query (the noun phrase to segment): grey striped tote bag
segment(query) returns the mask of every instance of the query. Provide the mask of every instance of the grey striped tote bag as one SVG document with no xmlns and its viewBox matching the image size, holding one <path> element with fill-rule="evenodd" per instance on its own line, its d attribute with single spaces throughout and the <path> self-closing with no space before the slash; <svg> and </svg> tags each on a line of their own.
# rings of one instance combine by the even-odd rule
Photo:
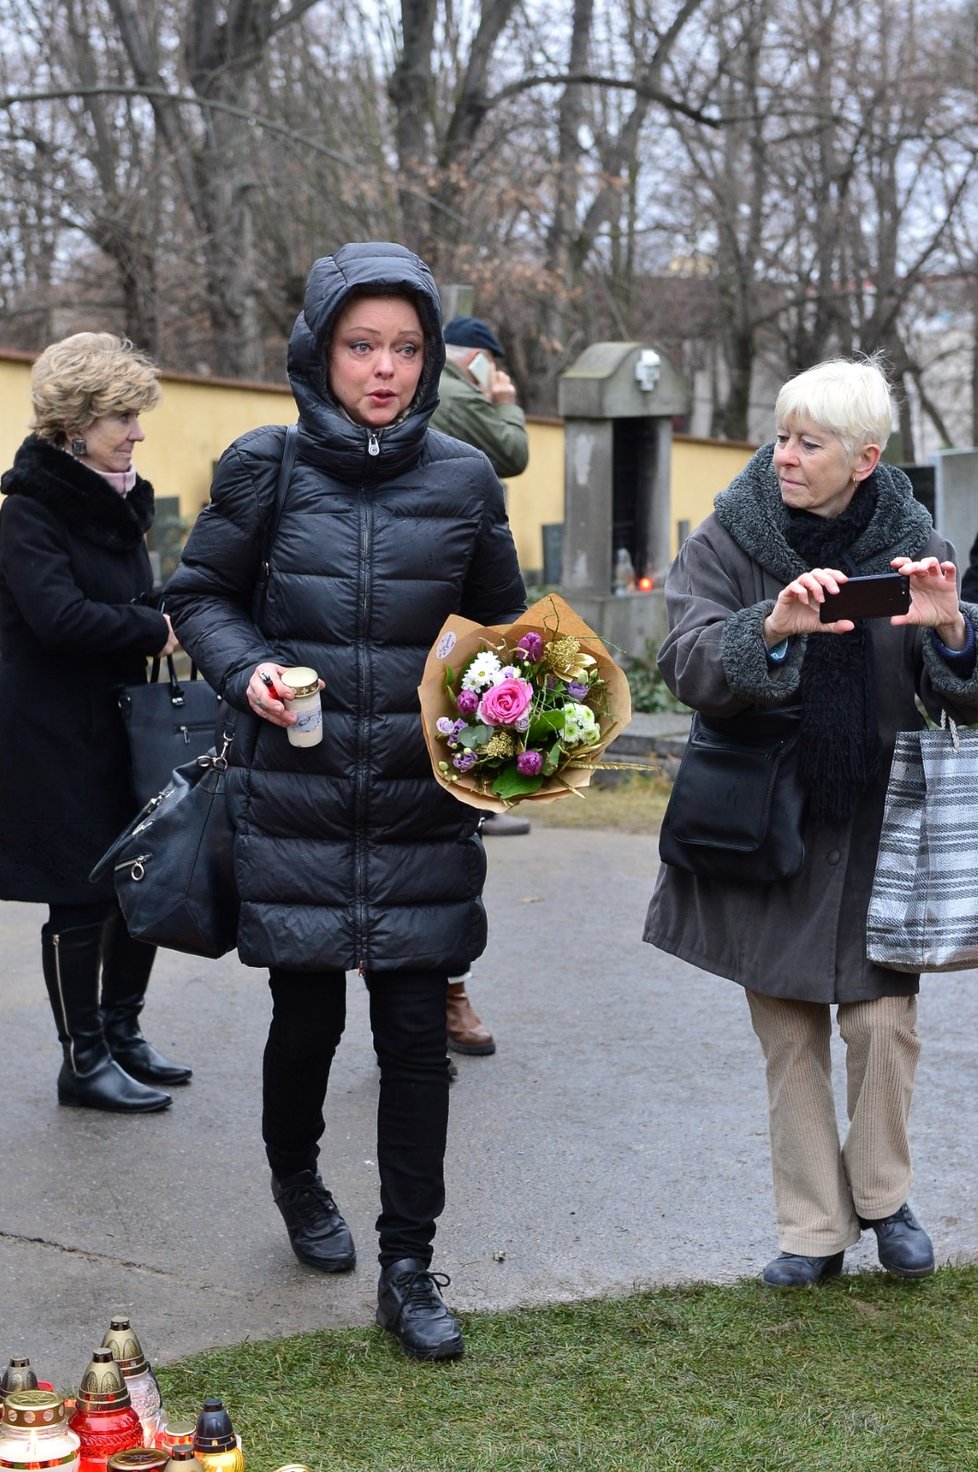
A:
<svg viewBox="0 0 978 1472">
<path fill-rule="evenodd" d="M 961 729 L 943 714 L 941 728 L 898 733 L 887 790 L 878 857 L 867 919 L 867 956 L 879 965 L 902 972 L 936 972 L 978 968 L 978 729 Z"/>
</svg>

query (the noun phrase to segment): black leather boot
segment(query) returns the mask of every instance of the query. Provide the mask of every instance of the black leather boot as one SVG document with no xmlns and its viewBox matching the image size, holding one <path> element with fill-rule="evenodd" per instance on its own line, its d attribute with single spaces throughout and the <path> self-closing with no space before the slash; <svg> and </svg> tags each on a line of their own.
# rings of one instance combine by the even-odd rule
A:
<svg viewBox="0 0 978 1472">
<path fill-rule="evenodd" d="M 120 911 L 115 910 L 105 922 L 102 938 L 102 1014 L 105 1037 L 112 1057 L 133 1077 L 148 1083 L 170 1086 L 188 1083 L 192 1076 L 191 1067 L 168 1060 L 141 1035 L 139 1020 L 157 947 L 132 938 L 129 934 Z"/>
<path fill-rule="evenodd" d="M 877 1236 L 879 1261 L 883 1268 L 898 1277 L 916 1279 L 931 1275 L 935 1269 L 935 1257 L 931 1240 L 906 1201 L 897 1211 L 882 1219 L 859 1219 L 862 1229 L 871 1228 Z"/>
<path fill-rule="evenodd" d="M 43 973 L 65 1059 L 58 1077 L 59 1103 L 117 1112 L 154 1112 L 167 1108 L 172 1102 L 169 1094 L 147 1087 L 128 1075 L 111 1056 L 103 1033 L 98 994 L 102 925 L 96 924 L 55 932 L 47 926 L 42 928 L 42 957 Z"/>
<path fill-rule="evenodd" d="M 422 1259 L 406 1258 L 382 1268 L 378 1286 L 377 1324 L 397 1337 L 406 1354 L 422 1360 L 437 1360 L 461 1357 L 465 1353 L 460 1323 L 444 1303 L 439 1289 L 450 1282 L 448 1275 L 432 1273 Z"/>
<path fill-rule="evenodd" d="M 844 1251 L 824 1256 L 814 1256 L 782 1252 L 766 1266 L 761 1276 L 765 1285 L 777 1288 L 793 1288 L 820 1285 L 831 1277 L 837 1276 L 843 1271 Z"/>
</svg>

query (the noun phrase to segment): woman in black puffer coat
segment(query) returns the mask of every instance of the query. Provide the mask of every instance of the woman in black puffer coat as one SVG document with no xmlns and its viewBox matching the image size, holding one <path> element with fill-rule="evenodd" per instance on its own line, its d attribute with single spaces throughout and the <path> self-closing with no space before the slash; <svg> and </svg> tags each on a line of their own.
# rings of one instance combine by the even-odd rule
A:
<svg viewBox="0 0 978 1472">
<path fill-rule="evenodd" d="M 108 333 L 85 332 L 48 346 L 31 370 L 33 429 L 0 482 L 5 498 L 0 517 L 0 899 L 47 903 L 51 911 L 41 933 L 43 972 L 65 1059 L 58 1078 L 59 1102 L 118 1112 L 153 1112 L 170 1106 L 171 1096 L 158 1086 L 188 1082 L 192 1070 L 163 1057 L 143 1038 L 138 1024 L 156 948 L 129 938 L 110 879 L 93 886 L 87 874 L 138 808 L 131 780 L 127 740 L 118 701 L 120 686 L 145 680 L 147 656 L 164 655 L 177 646 L 167 616 L 139 602 L 152 590 L 152 576 L 144 537 L 154 518 L 154 488 L 132 468 L 134 446 L 145 438 L 139 417 L 159 401 L 158 370 L 126 341 Z"/>
<path fill-rule="evenodd" d="M 461 975 L 485 947 L 486 926 L 481 894 L 486 865 L 475 813 L 435 784 L 421 733 L 417 689 L 427 653 L 449 613 L 492 624 L 517 617 L 526 605 L 501 487 L 484 454 L 428 427 L 444 359 L 439 296 L 421 259 L 395 243 L 350 244 L 313 266 L 289 348 L 289 374 L 299 413 L 296 462 L 278 507 L 276 489 L 286 434 L 282 427 L 261 428 L 237 440 L 220 460 L 211 495 L 166 592 L 179 637 L 207 677 L 238 713 L 228 783 L 241 907 L 238 948 L 242 962 L 269 968 L 274 1012 L 265 1053 L 263 1131 L 275 1196 L 298 1258 L 324 1272 L 349 1269 L 356 1259 L 350 1232 L 316 1170 L 328 1075 L 345 1020 L 345 972 L 358 969 L 365 978 L 381 1078 L 378 1123 L 380 1277 L 378 1319 L 418 1358 L 448 1358 L 462 1353 L 462 1337 L 429 1272 L 436 1219 L 444 1205 L 443 1163 L 448 1110 L 445 1008 L 448 975 Z M 309 665 L 322 677 L 323 739 L 316 747 L 290 745 L 282 670 Z M 258 595 L 266 535 L 275 526 L 264 597 Z"/>
</svg>

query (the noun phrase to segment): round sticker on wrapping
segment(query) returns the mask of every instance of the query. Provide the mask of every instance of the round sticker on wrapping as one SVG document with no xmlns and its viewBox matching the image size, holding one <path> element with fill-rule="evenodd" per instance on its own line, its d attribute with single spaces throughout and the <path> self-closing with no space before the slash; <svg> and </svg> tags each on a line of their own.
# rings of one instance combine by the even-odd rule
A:
<svg viewBox="0 0 978 1472">
<path fill-rule="evenodd" d="M 442 637 L 439 641 L 436 650 L 437 658 L 443 660 L 452 652 L 456 644 L 456 636 L 454 632 L 449 630 Z"/>
</svg>

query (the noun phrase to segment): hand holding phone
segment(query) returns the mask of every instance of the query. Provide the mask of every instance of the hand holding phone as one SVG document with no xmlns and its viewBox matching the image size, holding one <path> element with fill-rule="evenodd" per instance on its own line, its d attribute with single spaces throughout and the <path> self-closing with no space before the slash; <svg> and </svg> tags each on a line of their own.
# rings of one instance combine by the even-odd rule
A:
<svg viewBox="0 0 978 1472">
<path fill-rule="evenodd" d="M 492 366 L 485 352 L 478 352 L 471 360 L 468 365 L 468 369 L 474 380 L 484 393 L 488 394 L 491 377 Z"/>
<path fill-rule="evenodd" d="M 911 603 L 910 579 L 897 572 L 890 573 L 849 577 L 837 594 L 827 594 L 819 607 L 820 623 L 829 623 L 844 619 L 887 617 L 908 613 Z"/>
</svg>

